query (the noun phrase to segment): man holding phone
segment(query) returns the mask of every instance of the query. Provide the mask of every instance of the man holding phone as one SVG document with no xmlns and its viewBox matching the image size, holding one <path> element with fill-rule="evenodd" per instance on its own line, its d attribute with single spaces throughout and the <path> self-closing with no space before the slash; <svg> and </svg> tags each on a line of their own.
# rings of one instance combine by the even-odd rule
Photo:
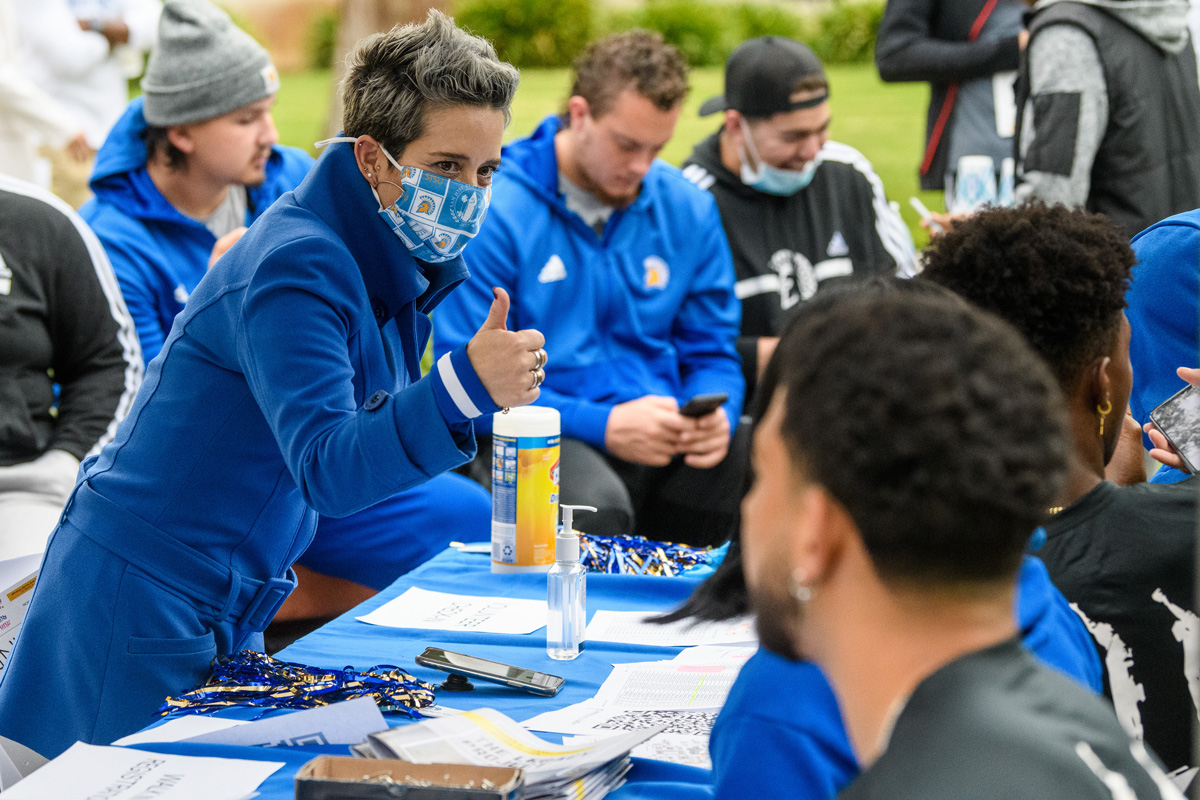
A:
<svg viewBox="0 0 1200 800">
<path fill-rule="evenodd" d="M 735 346 L 740 314 L 730 253 L 715 202 L 656 157 L 673 133 L 687 88 L 687 68 L 681 55 L 656 34 L 633 30 L 593 43 L 576 62 L 576 77 L 564 115 L 548 117 L 529 138 L 507 145 L 493 189 L 488 222 L 472 246 L 471 278 L 437 309 L 435 342 L 438 356 L 469 340 L 471 323 L 491 301 L 493 287 L 504 287 L 514 299 L 509 322 L 518 327 L 535 326 L 545 333 L 550 362 L 539 403 L 558 409 L 562 415 L 561 502 L 600 508 L 577 526 L 605 536 L 637 532 L 653 539 L 704 545 L 727 539 L 741 493 L 742 459 L 730 454 L 732 431 L 741 411 L 745 383 Z M 471 472 L 483 482 L 490 475 L 490 451 L 485 442 Z"/>
<path fill-rule="evenodd" d="M 881 273 L 911 277 L 915 272 L 915 250 L 906 226 L 887 201 L 881 181 L 864 155 L 847 145 L 829 139 L 830 91 L 821 61 L 808 46 L 786 37 L 770 36 L 745 40 L 726 62 L 724 94 L 704 102 L 700 115 L 722 113 L 721 128 L 696 146 L 684 165 L 684 176 L 714 196 L 729 240 L 737 276 L 736 293 L 742 304 L 742 324 L 737 344 L 747 385 L 752 388 L 770 356 L 791 310 L 827 285 Z"/>
</svg>

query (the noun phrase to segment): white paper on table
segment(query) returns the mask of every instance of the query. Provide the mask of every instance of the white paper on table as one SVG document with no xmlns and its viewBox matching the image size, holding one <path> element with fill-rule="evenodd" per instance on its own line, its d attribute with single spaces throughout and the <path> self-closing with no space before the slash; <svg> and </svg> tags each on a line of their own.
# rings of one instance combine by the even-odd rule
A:
<svg viewBox="0 0 1200 800">
<path fill-rule="evenodd" d="M 171 719 L 158 726 L 123 737 L 113 742 L 114 745 L 126 746 L 135 744 L 172 742 L 187 740 L 193 737 L 248 724 L 245 720 L 230 719 L 195 715 L 188 715 Z"/>
<path fill-rule="evenodd" d="M 397 727 L 372 736 L 371 740 L 379 757 L 393 757 L 417 763 L 463 763 L 484 766 L 518 767 L 525 770 L 527 786 L 547 781 L 578 778 L 621 756 L 659 731 L 656 727 L 606 738 L 593 745 L 573 748 L 549 742 L 535 736 L 517 723 L 495 710 L 484 708 L 454 716 L 424 720 L 416 724 Z"/>
<path fill-rule="evenodd" d="M 369 697 L 359 697 L 350 700 L 251 722 L 245 725 L 206 733 L 190 737 L 187 741 L 210 744 L 224 744 L 242 746 L 290 746 L 356 744 L 362 741 L 370 734 L 385 730 L 388 726 L 374 700 Z"/>
<path fill-rule="evenodd" d="M 34 554 L 0 561 L 0 593 L 0 669 L 6 663 L 32 596 L 37 574 L 40 567 L 42 554 Z"/>
<path fill-rule="evenodd" d="M 712 769 L 712 764 L 708 749 L 709 736 L 674 734 L 664 732 L 657 735 L 632 750 L 630 756 L 651 759 L 707 769 Z"/>
<path fill-rule="evenodd" d="M 546 601 L 500 597 L 486 597 L 441 593 L 413 587 L 369 614 L 356 618 L 365 623 L 390 627 L 514 634 L 529 634 L 545 626 L 548 611 Z"/>
<path fill-rule="evenodd" d="M 586 630 L 585 636 L 588 641 L 605 641 L 628 644 L 667 646 L 690 646 L 712 644 L 758 643 L 752 616 L 748 616 L 721 622 L 712 622 L 685 620 L 664 624 L 649 623 L 645 620 L 656 615 L 643 612 L 622 612 L 601 610 L 596 612 Z"/>
<path fill-rule="evenodd" d="M 646 662 L 648 663 L 616 665 L 595 696 L 594 703 L 612 708 L 652 711 L 692 710 L 720 710 L 740 669 L 732 666 L 678 664 L 674 662 Z"/>
<path fill-rule="evenodd" d="M 740 667 L 746 663 L 757 651 L 757 646 L 737 645 L 724 646 L 720 645 L 700 645 L 686 648 L 676 655 L 672 661 L 677 664 L 716 665 L 724 665 Z"/>
<path fill-rule="evenodd" d="M 117 747 L 92 746 L 77 742 L 64 753 L 0 795 L 5 800 L 85 800 L 102 796 L 106 800 L 129 800 L 152 797 L 156 800 L 242 800 L 285 763 L 220 758 L 167 755 Z"/>
</svg>

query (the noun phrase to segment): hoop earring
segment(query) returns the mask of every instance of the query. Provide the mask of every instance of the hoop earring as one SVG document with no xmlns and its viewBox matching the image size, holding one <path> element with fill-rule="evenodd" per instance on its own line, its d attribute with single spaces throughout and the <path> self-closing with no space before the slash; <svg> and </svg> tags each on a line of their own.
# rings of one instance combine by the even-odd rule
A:
<svg viewBox="0 0 1200 800">
<path fill-rule="evenodd" d="M 806 585 L 807 579 L 805 572 L 801 569 L 796 569 L 791 574 L 789 580 L 789 593 L 796 601 L 802 605 L 812 600 L 815 595 L 814 591 L 810 586 Z"/>
<path fill-rule="evenodd" d="M 1100 420 L 1099 433 L 1102 438 L 1104 434 L 1105 419 L 1108 414 L 1111 413 L 1112 409 L 1111 401 L 1106 399 L 1103 407 L 1097 403 L 1097 411 L 1100 416 Z"/>
</svg>

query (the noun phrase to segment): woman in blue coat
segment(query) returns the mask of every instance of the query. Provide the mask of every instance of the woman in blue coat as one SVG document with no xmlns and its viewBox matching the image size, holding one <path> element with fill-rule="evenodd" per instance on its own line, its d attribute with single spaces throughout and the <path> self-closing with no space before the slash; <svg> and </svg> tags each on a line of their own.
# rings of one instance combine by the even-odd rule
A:
<svg viewBox="0 0 1200 800">
<path fill-rule="evenodd" d="M 290 567 L 310 542 L 318 515 L 351 514 L 466 461 L 474 455 L 473 417 L 536 399 L 544 365 L 541 333 L 505 331 L 508 297 L 501 292 L 478 334 L 465 347 L 445 355 L 423 379 L 418 363 L 430 331 L 429 311 L 469 273 L 459 254 L 485 214 L 518 72 L 497 59 L 491 46 L 432 11 L 427 21 L 367 38 L 352 56 L 343 89 L 345 137 L 334 141 L 299 188 L 279 199 L 196 287 L 112 444 L 82 465 L 78 483 L 51 541 L 21 635 L 0 677 L 0 733 L 52 758 L 77 740 L 104 744 L 148 724 L 162 699 L 202 683 L 214 656 L 261 646 L 261 632 L 295 584 Z"/>
</svg>

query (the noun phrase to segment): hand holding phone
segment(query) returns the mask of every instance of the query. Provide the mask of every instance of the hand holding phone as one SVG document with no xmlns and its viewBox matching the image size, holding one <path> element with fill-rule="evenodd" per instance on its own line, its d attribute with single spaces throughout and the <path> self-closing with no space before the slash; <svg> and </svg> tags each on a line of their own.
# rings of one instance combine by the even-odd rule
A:
<svg viewBox="0 0 1200 800">
<path fill-rule="evenodd" d="M 728 399 L 728 393 L 699 394 L 691 398 L 684 406 L 679 409 L 679 413 L 683 416 L 691 418 L 700 418 L 708 415 L 724 404 Z"/>
<path fill-rule="evenodd" d="M 565 681 L 562 677 L 446 650 L 436 647 L 428 647 L 414 659 L 420 665 L 446 672 L 466 676 L 509 686 L 545 696 L 555 696 Z"/>
<path fill-rule="evenodd" d="M 1172 464 L 1194 474 L 1200 462 L 1200 389 L 1190 384 L 1169 398 L 1150 412 L 1150 422 L 1166 442 L 1162 443 L 1155 441 L 1156 446 L 1164 443 L 1174 450 L 1182 464 Z M 1149 431 L 1153 442 L 1155 439 L 1153 431 Z M 1161 451 L 1167 448 L 1158 447 Z"/>
</svg>

